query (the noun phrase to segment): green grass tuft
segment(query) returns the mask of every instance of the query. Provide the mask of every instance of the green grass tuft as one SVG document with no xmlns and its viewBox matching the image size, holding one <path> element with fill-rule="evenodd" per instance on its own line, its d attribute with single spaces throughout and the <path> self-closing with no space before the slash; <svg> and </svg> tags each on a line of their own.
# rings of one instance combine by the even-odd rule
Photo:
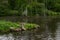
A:
<svg viewBox="0 0 60 40">
<path fill-rule="evenodd" d="M 7 21 L 0 21 L 0 31 L 9 31 L 10 29 L 10 27 L 18 28 L 20 25 L 17 23 L 15 23 Z"/>
</svg>

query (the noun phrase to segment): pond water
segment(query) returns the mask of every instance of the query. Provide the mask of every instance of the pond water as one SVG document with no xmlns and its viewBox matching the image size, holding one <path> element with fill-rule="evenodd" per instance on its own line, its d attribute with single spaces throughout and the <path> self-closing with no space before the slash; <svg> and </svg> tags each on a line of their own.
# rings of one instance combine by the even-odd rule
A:
<svg viewBox="0 0 60 40">
<path fill-rule="evenodd" d="M 40 25 L 40 28 L 37 29 L 34 29 L 34 30 L 27 30 L 27 31 L 22 31 L 22 32 L 12 32 L 7 34 L 5 33 L 4 34 L 0 33 L 0 40 L 60 40 L 60 21 L 59 20 L 60 20 L 60 18 L 50 18 L 48 19 L 48 18 L 45 18 L 45 19 L 44 18 L 37 18 L 36 20 L 35 18 L 30 18 L 28 19 L 28 22 L 30 22 L 31 23 L 32 22 L 32 23 L 36 23 L 37 24 Z M 14 21 L 12 20 L 13 18 L 16 21 L 16 19 L 18 19 L 19 17 L 10 17 L 10 19 L 8 19 L 9 21 Z M 6 18 L 2 17 L 0 18 L 0 21 L 1 19 L 7 20 L 7 17 Z M 20 21 L 21 19 L 19 19 Z M 11 18 L 12 18 L 12 19 Z M 11 19 L 11 20 L 10 19 Z"/>
</svg>

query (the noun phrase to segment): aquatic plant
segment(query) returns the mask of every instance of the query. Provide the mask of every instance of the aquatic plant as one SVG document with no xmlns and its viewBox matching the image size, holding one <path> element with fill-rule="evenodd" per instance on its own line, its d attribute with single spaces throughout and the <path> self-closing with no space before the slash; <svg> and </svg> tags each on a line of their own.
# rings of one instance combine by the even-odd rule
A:
<svg viewBox="0 0 60 40">
<path fill-rule="evenodd" d="M 7 32 L 11 30 L 15 31 L 19 31 L 23 30 L 27 29 L 26 30 L 35 28 L 39 27 L 39 25 L 31 23 L 26 23 L 22 26 L 21 27 L 22 24 L 16 22 L 4 21 L 0 20 L 0 31 L 3 32 Z"/>
<path fill-rule="evenodd" d="M 20 25 L 17 23 L 6 21 L 0 21 L 0 31 L 9 31 L 10 29 L 10 27 L 18 28 Z"/>
</svg>

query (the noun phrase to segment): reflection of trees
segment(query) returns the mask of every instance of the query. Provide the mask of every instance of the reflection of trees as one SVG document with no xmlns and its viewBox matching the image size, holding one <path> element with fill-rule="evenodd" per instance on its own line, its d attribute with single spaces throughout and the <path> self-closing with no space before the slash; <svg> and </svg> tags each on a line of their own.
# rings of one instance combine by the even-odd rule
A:
<svg viewBox="0 0 60 40">
<path fill-rule="evenodd" d="M 52 20 L 48 23 L 48 27 L 51 37 L 55 40 L 55 35 L 57 27 L 56 23 L 57 21 L 53 19 L 54 20 Z"/>
</svg>

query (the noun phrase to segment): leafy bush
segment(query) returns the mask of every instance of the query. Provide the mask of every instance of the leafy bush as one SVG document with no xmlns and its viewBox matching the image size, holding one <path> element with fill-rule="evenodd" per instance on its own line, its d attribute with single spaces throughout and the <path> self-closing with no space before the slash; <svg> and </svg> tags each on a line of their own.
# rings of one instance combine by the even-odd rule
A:
<svg viewBox="0 0 60 40">
<path fill-rule="evenodd" d="M 37 14 L 41 16 L 41 15 L 45 16 L 44 15 L 46 8 L 48 10 L 46 13 L 46 14 L 50 15 L 51 12 L 51 14 L 54 14 L 55 12 L 55 14 L 59 12 L 60 12 L 60 0 L 37 0 L 37 3 L 36 0 L 22 0 L 24 1 L 20 0 L 1 0 L 0 3 L 0 16 L 18 16 L 22 15 L 22 14 L 25 10 L 27 6 L 28 14 L 28 16 L 33 16 Z M 49 12 L 49 10 L 51 10 L 49 14 L 48 12 L 47 14 L 48 11 Z"/>
<path fill-rule="evenodd" d="M 34 2 L 29 5 L 28 6 L 28 15 L 32 16 L 38 14 L 40 15 L 44 13 L 41 11 L 45 9 L 45 5 L 42 3 L 38 3 Z"/>
<path fill-rule="evenodd" d="M 52 0 L 54 1 L 50 0 L 45 0 L 48 2 L 45 2 L 45 4 L 47 8 L 48 9 L 56 12 L 60 12 L 60 1 L 58 0 Z"/>
<path fill-rule="evenodd" d="M 58 16 L 58 13 L 60 15 L 58 12 L 56 12 L 49 10 L 45 10 L 45 14 L 48 16 Z"/>
</svg>

